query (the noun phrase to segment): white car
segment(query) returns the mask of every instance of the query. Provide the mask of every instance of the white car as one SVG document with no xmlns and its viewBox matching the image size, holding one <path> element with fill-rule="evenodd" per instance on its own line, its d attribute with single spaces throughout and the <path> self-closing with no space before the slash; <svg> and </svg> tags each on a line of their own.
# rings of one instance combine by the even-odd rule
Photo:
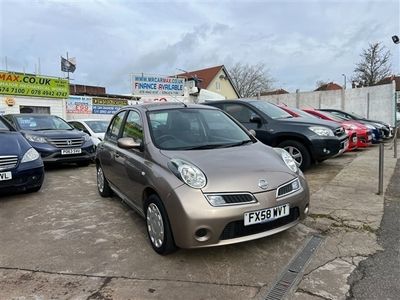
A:
<svg viewBox="0 0 400 300">
<path fill-rule="evenodd" d="M 80 119 L 78 120 L 72 120 L 68 121 L 69 124 L 73 126 L 73 127 L 86 133 L 90 136 L 92 140 L 94 145 L 96 146 L 104 139 L 104 135 L 107 129 L 109 122 L 108 120 L 94 119 Z"/>
</svg>

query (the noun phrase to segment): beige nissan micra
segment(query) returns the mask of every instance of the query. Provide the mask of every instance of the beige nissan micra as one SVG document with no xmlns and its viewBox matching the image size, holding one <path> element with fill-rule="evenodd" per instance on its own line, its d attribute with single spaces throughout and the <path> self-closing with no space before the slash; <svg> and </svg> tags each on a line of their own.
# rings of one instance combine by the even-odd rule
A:
<svg viewBox="0 0 400 300">
<path fill-rule="evenodd" d="M 98 145 L 96 157 L 98 191 L 104 198 L 113 192 L 145 218 L 149 239 L 154 250 L 160 254 L 170 253 L 178 247 L 189 248 L 216 246 L 242 242 L 260 238 L 280 232 L 294 226 L 307 215 L 309 208 L 309 190 L 306 180 L 293 159 L 285 150 L 264 145 L 234 119 L 219 109 L 207 106 L 178 103 L 144 104 L 126 107 L 115 114 L 109 125 L 103 142 Z"/>
</svg>

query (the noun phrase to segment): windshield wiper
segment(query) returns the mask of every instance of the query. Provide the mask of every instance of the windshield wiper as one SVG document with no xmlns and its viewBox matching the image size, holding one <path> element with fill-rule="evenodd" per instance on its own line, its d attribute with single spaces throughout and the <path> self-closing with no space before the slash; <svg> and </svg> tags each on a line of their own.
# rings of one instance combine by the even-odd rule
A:
<svg viewBox="0 0 400 300">
<path fill-rule="evenodd" d="M 189 147 L 183 147 L 179 149 L 181 150 L 194 150 L 209 149 L 222 148 L 231 144 L 206 144 L 197 146 Z"/>
<path fill-rule="evenodd" d="M 54 130 L 54 128 L 40 128 L 38 129 L 33 129 L 33 131 L 43 131 L 50 130 Z"/>
<path fill-rule="evenodd" d="M 224 147 L 232 147 L 244 145 L 249 143 L 253 143 L 254 142 L 250 139 L 249 140 L 245 140 L 238 142 L 224 145 L 226 146 Z"/>
</svg>

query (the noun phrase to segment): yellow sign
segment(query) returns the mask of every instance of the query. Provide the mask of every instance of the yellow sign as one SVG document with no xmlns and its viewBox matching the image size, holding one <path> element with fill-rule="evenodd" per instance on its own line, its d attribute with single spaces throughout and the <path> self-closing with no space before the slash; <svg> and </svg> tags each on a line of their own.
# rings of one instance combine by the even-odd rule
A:
<svg viewBox="0 0 400 300">
<path fill-rule="evenodd" d="M 69 85 L 68 80 L 43 76 L 29 75 L 21 73 L 5 72 L 0 72 L 0 94 L 8 95 L 29 96 L 51 98 L 68 98 L 69 94 Z"/>
<path fill-rule="evenodd" d="M 6 105 L 10 106 L 14 106 L 15 104 L 15 99 L 10 97 L 6 97 L 5 100 Z"/>
</svg>

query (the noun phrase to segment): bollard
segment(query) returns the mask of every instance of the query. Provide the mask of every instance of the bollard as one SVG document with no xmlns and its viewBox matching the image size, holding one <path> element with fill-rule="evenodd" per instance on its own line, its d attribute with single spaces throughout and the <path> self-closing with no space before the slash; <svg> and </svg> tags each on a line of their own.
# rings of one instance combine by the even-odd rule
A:
<svg viewBox="0 0 400 300">
<path fill-rule="evenodd" d="M 379 146 L 379 176 L 378 191 L 378 195 L 382 195 L 383 193 L 383 179 L 384 161 L 384 147 L 383 143 L 380 143 Z"/>
<path fill-rule="evenodd" d="M 395 127 L 394 138 L 394 142 L 393 146 L 394 150 L 394 158 L 397 158 L 397 145 L 398 133 L 398 129 L 399 128 Z"/>
</svg>

